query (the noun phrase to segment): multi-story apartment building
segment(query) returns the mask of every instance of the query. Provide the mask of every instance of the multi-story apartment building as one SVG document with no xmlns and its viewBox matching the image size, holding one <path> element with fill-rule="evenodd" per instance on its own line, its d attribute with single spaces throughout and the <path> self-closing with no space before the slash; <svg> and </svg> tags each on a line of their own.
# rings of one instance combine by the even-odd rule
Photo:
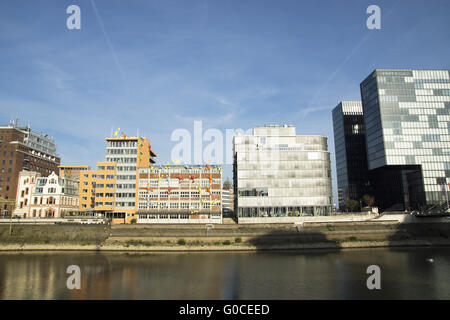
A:
<svg viewBox="0 0 450 320">
<path fill-rule="evenodd" d="M 11 200 L 14 199 L 17 193 L 17 187 L 19 172 L 25 170 L 38 172 L 43 176 L 48 176 L 53 172 L 57 172 L 60 163 L 60 159 L 56 154 L 56 145 L 51 137 L 34 132 L 29 127 L 20 127 L 16 121 L 7 126 L 0 127 L 0 197 Z M 2 203 L 1 212 L 3 215 L 11 213 L 10 205 Z"/>
<path fill-rule="evenodd" d="M 112 162 L 97 162 L 97 170 L 84 170 L 80 175 L 79 193 L 80 197 L 80 211 L 95 211 L 98 213 L 112 212 L 115 207 L 116 174 L 116 163 Z M 121 218 L 125 217 L 123 213 Z"/>
<path fill-rule="evenodd" d="M 47 177 L 42 177 L 39 172 L 21 171 L 19 174 L 15 208 L 14 215 L 24 218 L 33 218 L 37 217 L 44 218 L 54 218 L 63 217 L 66 213 L 73 212 L 78 210 L 78 180 L 67 178 L 61 178 L 53 172 Z"/>
<path fill-rule="evenodd" d="M 332 208 L 332 198 L 330 156 L 327 147 L 327 138 L 322 136 L 297 136 L 295 127 L 285 125 L 281 126 L 272 125 L 253 128 L 253 135 L 247 136 L 238 135 L 234 137 L 233 143 L 234 151 L 234 179 L 235 211 L 239 222 L 270 222 L 295 221 L 296 217 L 308 215 L 326 215 L 330 213 Z"/>
<path fill-rule="evenodd" d="M 138 186 L 138 169 L 148 167 L 155 162 L 153 159 L 156 155 L 151 148 L 149 140 L 145 138 L 137 137 L 128 137 L 124 135 L 121 137 L 116 136 L 111 138 L 106 138 L 107 144 L 105 155 L 106 161 L 97 163 L 97 170 L 91 170 L 81 171 L 79 191 L 80 193 L 80 210 L 85 211 L 91 211 L 96 215 L 101 214 L 108 218 L 113 219 L 113 223 L 129 223 L 137 219 L 136 212 L 138 208 L 137 190 Z"/>
<path fill-rule="evenodd" d="M 376 69 L 360 85 L 366 133 L 368 168 L 371 174 L 378 206 L 385 209 L 415 209 L 432 206 L 445 202 L 445 193 L 441 191 L 450 181 L 450 70 L 417 70 L 395 69 Z"/>
<path fill-rule="evenodd" d="M 74 179 L 79 181 L 80 177 L 80 174 L 84 171 L 91 170 L 91 166 L 69 166 L 65 165 L 67 166 L 59 166 L 59 176 L 62 178 L 69 178 Z"/>
<path fill-rule="evenodd" d="M 139 215 L 137 223 L 222 223 L 222 166 L 207 166 L 195 165 L 191 166 L 177 165 L 162 165 L 138 169 L 138 211 Z"/>
<path fill-rule="evenodd" d="M 338 195 L 339 206 L 341 210 L 344 208 L 348 199 L 361 200 L 365 193 L 370 193 L 370 184 L 368 180 L 368 174 L 363 112 L 361 101 L 342 101 L 332 110 L 333 122 L 337 173 Z"/>
</svg>

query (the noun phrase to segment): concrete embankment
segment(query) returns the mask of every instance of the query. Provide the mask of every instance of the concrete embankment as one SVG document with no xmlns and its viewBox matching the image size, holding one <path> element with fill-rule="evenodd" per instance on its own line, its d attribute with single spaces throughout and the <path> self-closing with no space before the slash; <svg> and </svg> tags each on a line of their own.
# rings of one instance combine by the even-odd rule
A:
<svg viewBox="0 0 450 320">
<path fill-rule="evenodd" d="M 133 225 L 101 226 L 78 225 L 74 226 L 60 225 L 13 225 L 11 236 L 7 225 L 0 226 L 0 250 L 83 250 L 128 251 L 242 251 L 275 250 L 330 249 L 400 246 L 431 246 L 450 245 L 450 223 L 439 223 L 401 224 L 396 221 L 372 221 L 357 222 L 313 222 L 300 225 L 288 224 L 269 224 L 221 225 L 208 226 L 202 225 Z"/>
</svg>

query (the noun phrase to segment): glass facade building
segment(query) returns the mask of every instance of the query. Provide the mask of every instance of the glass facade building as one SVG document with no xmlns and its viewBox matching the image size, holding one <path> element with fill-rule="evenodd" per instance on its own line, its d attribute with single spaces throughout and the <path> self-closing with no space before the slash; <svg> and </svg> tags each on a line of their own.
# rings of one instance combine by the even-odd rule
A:
<svg viewBox="0 0 450 320">
<path fill-rule="evenodd" d="M 282 126 L 270 126 L 253 128 L 253 135 L 246 136 L 240 135 L 235 136 L 233 140 L 234 156 L 234 185 L 235 209 L 238 219 L 245 218 L 280 218 L 302 216 L 326 215 L 331 212 L 332 200 L 330 157 L 327 148 L 327 138 L 322 136 L 297 136 L 295 127 L 286 125 Z"/>
<path fill-rule="evenodd" d="M 367 157 L 364 124 L 363 110 L 361 101 L 342 101 L 332 111 L 335 146 L 339 207 L 342 211 L 348 199 L 361 200 L 364 194 L 368 193 L 369 184 L 368 179 Z"/>
<path fill-rule="evenodd" d="M 360 86 L 363 109 L 366 138 L 368 167 L 373 185 L 377 204 L 384 209 L 419 209 L 434 206 L 446 201 L 443 189 L 450 181 L 450 70 L 414 70 L 392 69 L 377 69 L 364 80 Z"/>
</svg>

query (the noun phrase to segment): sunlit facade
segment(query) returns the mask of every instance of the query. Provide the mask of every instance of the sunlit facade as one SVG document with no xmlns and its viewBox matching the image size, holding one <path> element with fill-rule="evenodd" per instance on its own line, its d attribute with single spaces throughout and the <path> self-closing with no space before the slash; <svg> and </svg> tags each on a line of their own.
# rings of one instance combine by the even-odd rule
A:
<svg viewBox="0 0 450 320">
<path fill-rule="evenodd" d="M 14 211 L 14 215 L 24 218 L 58 218 L 63 217 L 68 213 L 77 212 L 79 203 L 78 192 L 78 181 L 74 179 L 60 177 L 53 172 L 47 177 L 42 177 L 39 172 L 21 171 L 19 175 L 16 199 L 16 207 Z"/>
<path fill-rule="evenodd" d="M 80 211 L 90 211 L 94 214 L 103 216 L 110 219 L 116 224 L 137 222 L 138 198 L 138 169 L 144 167 L 148 167 L 151 163 L 155 163 L 154 158 L 156 155 L 151 148 L 149 139 L 141 137 L 129 137 L 124 134 L 119 137 L 117 133 L 114 137 L 106 138 L 107 144 L 105 152 L 105 157 L 106 161 L 97 163 L 97 170 L 84 170 L 80 175 Z"/>
<path fill-rule="evenodd" d="M 265 220 L 269 221 L 273 218 L 283 218 L 305 216 L 326 215 L 331 212 L 332 200 L 330 157 L 327 147 L 327 138 L 322 136 L 297 136 L 295 127 L 286 125 L 280 126 L 271 125 L 253 128 L 253 135 L 247 136 L 238 135 L 234 137 L 233 143 L 234 151 L 234 175 L 235 209 L 238 219 L 245 218 L 270 218 Z"/>
<path fill-rule="evenodd" d="M 138 169 L 138 223 L 186 223 L 190 224 L 199 223 L 222 223 L 222 167 L 214 165 L 212 166 L 194 165 L 190 166 L 180 165 L 161 165 Z"/>
<path fill-rule="evenodd" d="M 409 70 L 377 69 L 360 84 L 366 132 L 368 166 L 375 184 L 375 191 L 378 195 L 377 200 L 383 208 L 412 209 L 432 206 L 445 202 L 445 194 L 442 189 L 450 182 L 450 77 L 449 70 Z"/>
</svg>

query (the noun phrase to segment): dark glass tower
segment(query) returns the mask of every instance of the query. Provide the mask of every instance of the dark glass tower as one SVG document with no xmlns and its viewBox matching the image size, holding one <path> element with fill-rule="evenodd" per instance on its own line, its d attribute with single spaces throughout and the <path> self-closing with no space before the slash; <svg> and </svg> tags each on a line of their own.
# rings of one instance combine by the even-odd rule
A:
<svg viewBox="0 0 450 320">
<path fill-rule="evenodd" d="M 361 200 L 364 194 L 369 193 L 369 184 L 367 176 L 367 164 L 366 147 L 363 112 L 361 101 L 343 101 L 336 106 L 333 110 L 333 124 L 335 143 L 336 161 L 338 185 L 339 206 L 341 210 L 345 207 L 345 203 L 347 199 Z"/>
</svg>

